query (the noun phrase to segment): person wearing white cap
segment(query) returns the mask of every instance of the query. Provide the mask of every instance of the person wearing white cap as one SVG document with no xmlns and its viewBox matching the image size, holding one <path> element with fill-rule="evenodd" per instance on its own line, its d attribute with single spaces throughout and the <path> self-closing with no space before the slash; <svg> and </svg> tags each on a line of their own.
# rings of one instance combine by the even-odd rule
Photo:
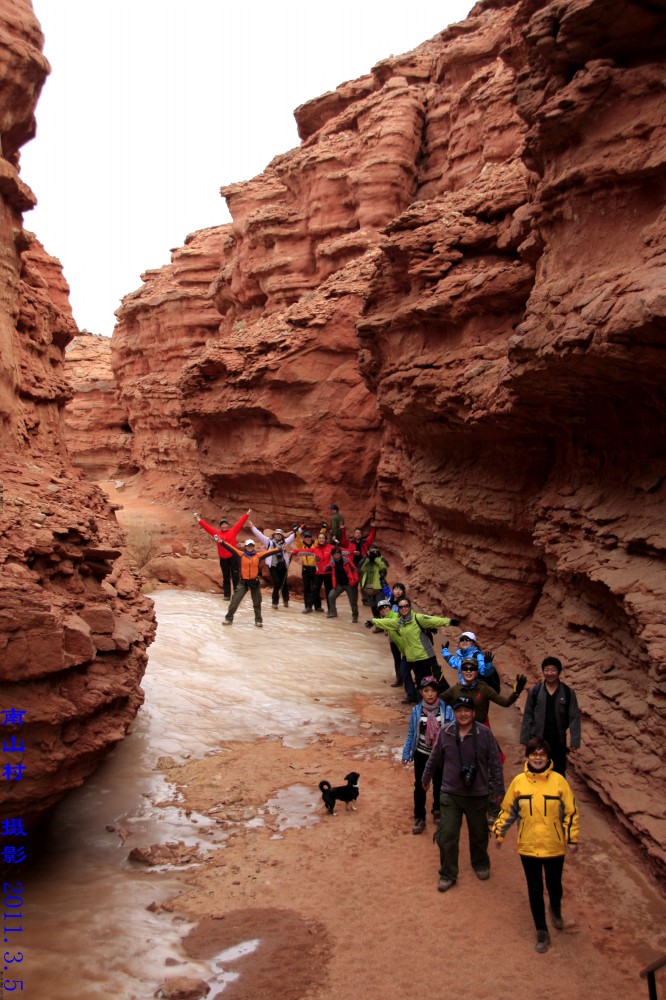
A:
<svg viewBox="0 0 666 1000">
<path fill-rule="evenodd" d="M 259 572 L 260 561 L 275 552 L 277 548 L 256 551 L 256 541 L 252 538 L 245 539 L 242 550 L 230 545 L 217 535 L 214 540 L 237 554 L 240 558 L 240 580 L 229 605 L 223 624 L 231 626 L 236 611 L 249 589 L 251 594 L 255 618 L 256 627 L 262 627 L 261 600 L 261 590 Z"/>
<path fill-rule="evenodd" d="M 464 679 L 461 668 L 463 660 L 472 658 L 477 661 L 480 678 L 498 692 L 500 688 L 499 679 L 494 667 L 492 653 L 483 653 L 477 644 L 477 638 L 474 632 L 470 631 L 461 632 L 459 640 L 459 647 L 453 655 L 449 650 L 449 642 L 444 643 L 441 650 L 442 655 L 448 666 L 458 671 L 458 681 L 461 685 Z"/>
<path fill-rule="evenodd" d="M 266 558 L 266 565 L 269 570 L 273 585 L 272 598 L 272 608 L 276 611 L 279 607 L 279 600 L 281 594 L 284 607 L 288 607 L 289 603 L 288 569 L 290 557 L 286 548 L 293 543 L 295 538 L 294 530 L 286 538 L 281 528 L 274 529 L 272 537 L 264 534 L 257 529 L 252 521 L 247 521 L 248 525 L 254 536 L 265 546 L 271 545 L 276 549 L 275 554 Z"/>
</svg>

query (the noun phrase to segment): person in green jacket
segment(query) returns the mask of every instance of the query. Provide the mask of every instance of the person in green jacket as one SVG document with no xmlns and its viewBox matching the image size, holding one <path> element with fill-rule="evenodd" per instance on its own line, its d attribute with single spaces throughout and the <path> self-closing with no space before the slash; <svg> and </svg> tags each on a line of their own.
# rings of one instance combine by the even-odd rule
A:
<svg viewBox="0 0 666 1000">
<path fill-rule="evenodd" d="M 410 599 L 404 595 L 398 602 L 398 618 L 373 618 L 365 622 L 365 627 L 369 629 L 375 627 L 387 632 L 400 651 L 408 672 L 414 672 L 417 688 L 425 676 L 434 676 L 440 683 L 440 688 L 449 686 L 441 676 L 441 671 L 428 632 L 434 629 L 460 625 L 460 620 L 456 619 L 413 612 Z M 415 703 L 418 699 L 408 695 L 404 703 Z"/>
<path fill-rule="evenodd" d="M 376 611 L 376 601 L 384 595 L 383 587 L 386 579 L 386 574 L 389 564 L 382 556 L 374 542 L 369 548 L 366 557 L 359 563 L 359 577 L 363 604 L 372 606 L 374 614 Z"/>
</svg>

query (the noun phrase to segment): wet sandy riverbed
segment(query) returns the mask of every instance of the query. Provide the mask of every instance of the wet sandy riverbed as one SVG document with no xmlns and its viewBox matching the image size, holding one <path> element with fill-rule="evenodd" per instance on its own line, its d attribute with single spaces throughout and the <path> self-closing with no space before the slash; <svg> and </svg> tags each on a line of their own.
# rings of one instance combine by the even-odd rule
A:
<svg viewBox="0 0 666 1000">
<path fill-rule="evenodd" d="M 589 794 L 578 788 L 584 846 L 566 866 L 565 927 L 546 956 L 536 956 L 522 873 L 511 841 L 495 859 L 489 883 L 472 882 L 462 846 L 460 883 L 446 896 L 437 893 L 437 858 L 429 826 L 424 837 L 411 836 L 411 773 L 396 762 L 409 713 L 390 686 L 392 663 L 385 639 L 352 625 L 343 599 L 338 620 L 302 613 L 298 603 L 274 613 L 264 602 L 264 629 L 255 629 L 248 598 L 230 629 L 220 626 L 225 604 L 217 595 L 165 591 L 155 596 L 159 627 L 145 680 L 146 700 L 129 737 L 88 784 L 62 804 L 49 832 L 47 854 L 28 882 L 23 995 L 48 1000 L 151 997 L 167 976 L 182 975 L 207 980 L 211 997 L 344 1000 L 362 993 L 370 1000 L 397 1000 L 451 979 L 447 992 L 451 997 L 596 998 L 648 996 L 636 970 L 665 948 L 663 899 L 651 885 L 631 848 L 611 830 Z M 361 772 L 359 812 L 326 816 L 316 788 L 322 777 L 338 782 L 351 769 Z M 492 721 L 507 754 L 507 778 L 519 770 L 518 714 L 498 710 Z M 131 848 L 172 843 L 186 864 L 149 867 L 127 859 Z"/>
</svg>

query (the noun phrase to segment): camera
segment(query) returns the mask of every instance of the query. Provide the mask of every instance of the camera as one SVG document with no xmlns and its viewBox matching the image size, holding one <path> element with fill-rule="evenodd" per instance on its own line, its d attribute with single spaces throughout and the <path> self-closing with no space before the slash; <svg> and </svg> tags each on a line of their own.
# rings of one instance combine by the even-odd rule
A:
<svg viewBox="0 0 666 1000">
<path fill-rule="evenodd" d="M 461 767 L 461 776 L 466 787 L 471 787 L 476 776 L 477 768 L 476 764 L 473 763 L 469 765 Z"/>
</svg>

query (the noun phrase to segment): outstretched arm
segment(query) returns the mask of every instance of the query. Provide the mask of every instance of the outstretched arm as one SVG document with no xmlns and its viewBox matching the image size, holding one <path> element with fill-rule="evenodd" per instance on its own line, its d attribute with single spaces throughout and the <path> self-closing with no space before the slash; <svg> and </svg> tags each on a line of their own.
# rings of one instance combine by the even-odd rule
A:
<svg viewBox="0 0 666 1000">
<path fill-rule="evenodd" d="M 209 524 L 204 520 L 200 518 L 198 513 L 194 513 L 194 517 L 198 522 L 200 527 L 213 537 L 215 537 L 218 530 Z"/>
<path fill-rule="evenodd" d="M 241 516 L 231 529 L 232 534 L 235 536 L 247 521 L 249 517 L 250 511 L 249 508 L 246 513 Z"/>
<path fill-rule="evenodd" d="M 241 550 L 225 541 L 218 536 L 219 535 L 214 535 L 214 538 L 217 543 L 225 548 L 229 551 L 236 554 L 241 555 L 243 554 L 242 550 Z"/>
<path fill-rule="evenodd" d="M 252 524 L 250 528 L 251 532 L 257 539 L 261 541 L 263 545 L 268 547 L 271 543 L 272 539 L 262 533 Z"/>
</svg>

